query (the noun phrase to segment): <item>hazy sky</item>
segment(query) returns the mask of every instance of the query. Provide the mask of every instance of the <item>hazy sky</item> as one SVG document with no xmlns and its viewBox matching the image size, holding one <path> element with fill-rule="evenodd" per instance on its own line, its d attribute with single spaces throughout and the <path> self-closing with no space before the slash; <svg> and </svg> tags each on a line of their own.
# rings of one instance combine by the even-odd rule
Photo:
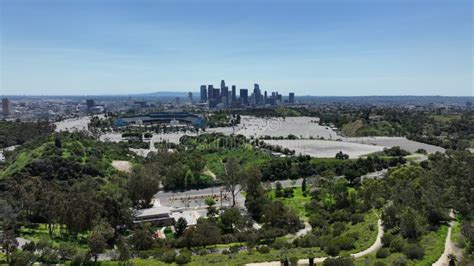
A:
<svg viewBox="0 0 474 266">
<path fill-rule="evenodd" d="M 216 1 L 56 0 L 0 0 L 1 14 L 0 94 L 123 94 L 162 91 L 198 91 L 200 84 L 220 84 L 221 78 L 240 88 L 251 88 L 256 81 L 265 90 L 293 91 L 300 95 L 473 95 L 473 6 L 470 0 L 392 0 L 262 1 Z"/>
</svg>

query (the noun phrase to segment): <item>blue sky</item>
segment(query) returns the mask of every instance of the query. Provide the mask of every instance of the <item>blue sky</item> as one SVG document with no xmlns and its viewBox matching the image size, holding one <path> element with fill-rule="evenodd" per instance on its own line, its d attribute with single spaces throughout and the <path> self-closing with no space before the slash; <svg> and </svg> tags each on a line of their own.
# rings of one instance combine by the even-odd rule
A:
<svg viewBox="0 0 474 266">
<path fill-rule="evenodd" d="M 456 0 L 411 0 L 257 1 L 197 1 L 54 0 L 33 1 L 17 0 L 0 0 L 1 14 L 0 94 L 72 94 L 125 94 L 162 91 L 197 91 L 201 84 L 219 84 L 221 79 L 240 88 L 251 88 L 256 81 L 265 90 L 293 91 L 300 95 L 440 95 L 473 96 L 473 32 L 472 1 Z"/>
</svg>

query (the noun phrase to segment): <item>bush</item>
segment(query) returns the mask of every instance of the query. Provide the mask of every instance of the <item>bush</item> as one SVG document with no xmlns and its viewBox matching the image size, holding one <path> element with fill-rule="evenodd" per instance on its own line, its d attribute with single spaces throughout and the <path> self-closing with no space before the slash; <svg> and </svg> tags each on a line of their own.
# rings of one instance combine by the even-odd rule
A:
<svg viewBox="0 0 474 266">
<path fill-rule="evenodd" d="M 333 240 L 332 241 L 331 240 L 327 246 L 326 244 L 325 251 L 326 253 L 331 256 L 337 256 L 339 254 L 340 248 L 337 242 Z M 325 263 L 324 265 L 326 265 Z"/>
<path fill-rule="evenodd" d="M 352 224 L 354 225 L 356 224 L 364 221 L 364 215 L 359 213 L 358 213 L 351 215 L 350 219 L 351 219 Z"/>
<path fill-rule="evenodd" d="M 336 238 L 336 242 L 340 249 L 343 250 L 349 250 L 353 248 L 354 246 L 355 239 L 346 236 L 343 236 Z"/>
<path fill-rule="evenodd" d="M 344 257 L 331 258 L 327 258 L 323 263 L 323 266 L 353 266 L 354 264 L 353 259 L 350 257 L 346 257 L 342 256 Z"/>
<path fill-rule="evenodd" d="M 378 261 L 374 263 L 374 266 L 386 266 L 386 264 L 382 262 Z"/>
<path fill-rule="evenodd" d="M 390 252 L 388 248 L 382 248 L 378 250 L 377 250 L 376 254 L 376 258 L 388 258 L 386 257 L 390 256 Z"/>
<path fill-rule="evenodd" d="M 232 246 L 230 247 L 229 248 L 229 252 L 232 253 L 238 253 L 240 248 L 239 246 Z"/>
<path fill-rule="evenodd" d="M 390 252 L 394 253 L 395 252 L 401 252 L 404 250 L 406 243 L 406 242 L 402 237 L 398 236 L 397 236 L 393 238 L 393 239 L 390 243 Z"/>
<path fill-rule="evenodd" d="M 35 261 L 35 255 L 31 252 L 30 251 L 16 250 L 11 255 L 11 260 L 10 265 L 31 265 L 31 263 Z"/>
<path fill-rule="evenodd" d="M 290 187 L 291 188 L 285 188 L 283 191 L 283 196 L 286 198 L 292 198 L 294 195 L 294 188 Z"/>
<path fill-rule="evenodd" d="M 346 226 L 344 222 L 335 222 L 333 225 L 333 236 L 336 237 L 342 234 L 343 231 L 345 230 Z"/>
<path fill-rule="evenodd" d="M 390 247 L 390 244 L 394 237 L 391 233 L 389 233 L 385 232 L 384 235 L 383 235 L 381 240 L 383 247 Z"/>
<path fill-rule="evenodd" d="M 270 248 L 268 246 L 264 245 L 259 247 L 258 246 L 257 251 L 260 252 L 262 254 L 266 254 L 270 253 Z"/>
<path fill-rule="evenodd" d="M 172 263 L 174 262 L 176 258 L 176 254 L 174 250 L 171 250 L 164 252 L 161 257 L 161 260 L 166 263 Z"/>
<path fill-rule="evenodd" d="M 177 256 L 176 256 L 175 260 L 176 264 L 181 265 L 187 264 L 187 263 L 191 262 L 191 255 L 186 253 L 183 253 L 181 254 Z"/>
<path fill-rule="evenodd" d="M 424 256 L 424 250 L 420 245 L 416 244 L 410 244 L 406 246 L 403 253 L 407 256 L 407 258 L 414 260 L 419 260 L 423 258 Z"/>
<path fill-rule="evenodd" d="M 402 257 L 397 258 L 392 264 L 392 266 L 407 266 L 408 264 L 408 262 L 405 257 L 402 256 Z"/>
</svg>

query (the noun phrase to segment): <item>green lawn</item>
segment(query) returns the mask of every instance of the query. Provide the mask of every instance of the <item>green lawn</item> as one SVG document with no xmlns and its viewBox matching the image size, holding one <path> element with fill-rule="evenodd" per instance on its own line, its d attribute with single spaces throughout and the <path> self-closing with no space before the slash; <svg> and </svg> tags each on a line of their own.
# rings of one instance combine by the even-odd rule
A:
<svg viewBox="0 0 474 266">
<path fill-rule="evenodd" d="M 70 243 L 80 250 L 88 250 L 87 243 L 87 234 L 79 234 L 76 239 L 72 238 L 65 237 L 60 231 L 58 226 L 54 227 L 52 239 L 50 236 L 46 224 L 39 224 L 38 228 L 33 228 L 35 229 L 23 227 L 19 229 L 19 235 L 24 238 L 33 241 L 37 243 L 42 239 L 46 240 L 51 241 L 54 247 L 58 247 L 62 243 Z"/>
<path fill-rule="evenodd" d="M 204 157 L 207 163 L 207 167 L 211 171 L 218 176 L 222 174 L 224 165 L 222 161 L 224 158 L 235 157 L 242 161 L 244 163 L 244 167 L 247 168 L 251 166 L 259 166 L 261 165 L 270 159 L 270 155 L 261 151 L 255 150 L 249 145 L 248 147 L 236 149 L 221 150 L 217 152 L 205 154 Z"/>
<path fill-rule="evenodd" d="M 305 204 L 309 202 L 310 202 L 311 198 L 309 195 L 305 196 L 303 194 L 302 188 L 300 187 L 295 187 L 294 192 L 294 196 L 291 198 L 283 198 L 285 197 L 277 198 L 275 196 L 275 190 L 273 189 L 270 194 L 272 198 L 272 200 L 279 200 L 283 202 L 283 204 L 293 209 L 298 213 L 299 217 L 306 218 L 308 215 L 305 208 Z"/>
</svg>

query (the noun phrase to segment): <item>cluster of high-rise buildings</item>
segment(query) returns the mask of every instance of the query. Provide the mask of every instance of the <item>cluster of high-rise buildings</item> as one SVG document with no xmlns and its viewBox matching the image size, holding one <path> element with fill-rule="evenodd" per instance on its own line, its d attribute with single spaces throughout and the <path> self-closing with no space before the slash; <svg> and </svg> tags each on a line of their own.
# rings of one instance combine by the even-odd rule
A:
<svg viewBox="0 0 474 266">
<path fill-rule="evenodd" d="M 254 90 L 249 94 L 249 89 L 239 89 L 239 94 L 237 97 L 237 89 L 235 85 L 232 85 L 230 89 L 225 83 L 225 80 L 221 80 L 220 88 L 216 88 L 212 85 L 201 85 L 200 90 L 200 99 L 201 103 L 208 103 L 210 108 L 223 107 L 223 108 L 232 107 L 230 108 L 249 106 L 276 106 L 284 103 L 291 104 L 295 103 L 295 93 L 289 93 L 288 101 L 284 101 L 282 95 L 277 92 L 266 93 L 268 91 L 261 92 L 259 84 L 254 84 Z"/>
</svg>

